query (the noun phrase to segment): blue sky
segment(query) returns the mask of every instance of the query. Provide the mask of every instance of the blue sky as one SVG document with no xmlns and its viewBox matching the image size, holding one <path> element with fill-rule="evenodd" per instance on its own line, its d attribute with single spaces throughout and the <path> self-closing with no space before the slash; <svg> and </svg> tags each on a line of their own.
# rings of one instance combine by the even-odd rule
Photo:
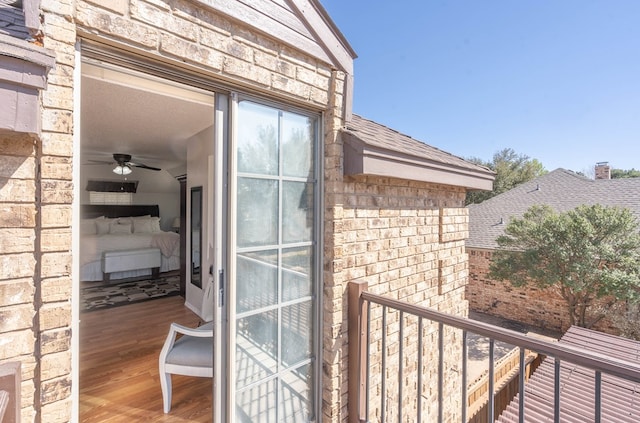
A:
<svg viewBox="0 0 640 423">
<path fill-rule="evenodd" d="M 589 171 L 596 162 L 607 161 L 615 169 L 640 169 L 640 0 L 397 0 L 319 0 L 358 54 L 355 64 L 354 112 L 458 156 L 490 160 L 495 152 L 507 147 L 538 160 L 549 170 L 561 167 L 577 171 Z"/>
</svg>

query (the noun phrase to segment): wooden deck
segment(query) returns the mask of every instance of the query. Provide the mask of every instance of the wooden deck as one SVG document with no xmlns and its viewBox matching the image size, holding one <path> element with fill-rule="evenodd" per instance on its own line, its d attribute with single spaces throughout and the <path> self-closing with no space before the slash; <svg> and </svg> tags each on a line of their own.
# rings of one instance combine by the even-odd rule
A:
<svg viewBox="0 0 640 423">
<path fill-rule="evenodd" d="M 172 408 L 169 414 L 163 414 L 162 399 L 158 370 L 158 356 L 167 334 L 170 323 L 175 322 L 194 327 L 199 323 L 199 317 L 186 308 L 182 297 L 177 296 L 81 314 L 80 332 L 80 422 L 127 422 L 142 421 L 165 422 L 212 422 L 212 380 L 208 378 L 187 377 L 178 375 L 173 376 L 173 393 Z"/>
</svg>

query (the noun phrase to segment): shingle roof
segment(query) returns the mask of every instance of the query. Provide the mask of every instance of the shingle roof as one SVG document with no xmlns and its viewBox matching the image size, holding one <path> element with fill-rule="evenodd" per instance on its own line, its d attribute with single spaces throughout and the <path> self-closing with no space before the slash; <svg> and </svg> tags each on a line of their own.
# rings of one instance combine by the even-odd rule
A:
<svg viewBox="0 0 640 423">
<path fill-rule="evenodd" d="M 548 205 L 558 212 L 564 212 L 575 208 L 580 205 L 588 205 L 599 204 L 606 206 L 616 206 L 630 209 L 640 222 L 640 178 L 608 179 L 592 180 L 579 175 L 571 171 L 560 168 L 532 180 L 494 197 L 479 204 L 469 205 L 469 237 L 466 243 L 467 247 L 493 249 L 497 247 L 496 238 L 503 233 L 506 225 L 511 217 L 521 217 L 527 209 L 533 205 Z"/>
<path fill-rule="evenodd" d="M 447 183 L 448 179 L 451 185 L 459 185 L 479 189 L 491 189 L 491 184 L 495 175 L 490 169 L 470 162 L 413 138 L 383 125 L 354 114 L 351 120 L 342 131 L 345 135 L 345 161 L 348 162 L 350 158 L 358 159 L 357 168 L 353 173 L 367 173 L 367 169 L 362 169 L 369 164 L 374 175 L 384 173 L 384 165 L 390 168 L 394 165 L 404 165 L 407 172 L 416 175 L 418 180 L 428 180 L 428 177 L 443 177 L 442 181 L 436 182 Z M 418 174 L 425 175 L 427 179 L 420 179 Z M 434 175 L 438 172 L 445 172 L 439 175 Z M 347 168 L 351 163 L 346 163 Z M 370 161 L 366 162 L 367 157 Z"/>
<path fill-rule="evenodd" d="M 453 165 L 469 169 L 487 171 L 492 172 L 487 168 L 467 161 L 450 153 L 444 151 L 376 122 L 369 120 L 358 115 L 354 114 L 352 119 L 344 130 L 353 134 L 368 144 L 427 159 L 442 163 Z"/>
<path fill-rule="evenodd" d="M 560 405 L 560 422 L 583 422 L 594 421 L 595 387 L 595 378 L 594 371 L 562 360 L 560 367 L 560 382 L 561 386 Z M 640 342 L 583 328 L 572 326 L 558 342 L 610 358 L 640 365 Z M 602 422 L 640 422 L 640 386 L 636 383 L 621 378 L 602 374 Z M 553 421 L 554 387 L 556 382 L 554 378 L 554 359 L 546 358 L 525 385 L 525 422 L 540 422 Z M 519 396 L 516 396 L 499 418 L 498 423 L 518 422 L 518 412 Z"/>
</svg>

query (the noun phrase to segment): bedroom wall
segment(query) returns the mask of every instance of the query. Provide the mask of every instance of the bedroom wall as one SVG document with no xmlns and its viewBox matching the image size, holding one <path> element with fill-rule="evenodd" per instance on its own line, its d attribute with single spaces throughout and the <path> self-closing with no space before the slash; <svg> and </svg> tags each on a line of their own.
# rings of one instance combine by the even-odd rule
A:
<svg viewBox="0 0 640 423">
<path fill-rule="evenodd" d="M 213 154 L 214 127 L 212 126 L 195 135 L 187 141 L 187 220 L 186 227 L 190 228 L 190 195 L 192 187 L 202 186 L 203 190 L 202 231 L 202 252 L 203 288 L 206 287 L 209 266 L 213 264 L 213 255 L 209 259 L 207 253 L 210 242 L 208 238 L 209 231 L 207 218 L 212 200 L 208 198 L 208 157 Z M 204 290 L 190 283 L 191 274 L 187 274 L 186 295 L 185 305 L 202 317 L 202 302 Z M 191 244 L 190 233 L 187 229 L 187 250 Z M 187 269 L 191 269 L 188 262 L 190 256 L 188 251 L 187 260 Z"/>
<path fill-rule="evenodd" d="M 125 179 L 139 181 L 137 191 L 133 196 L 133 203 L 138 205 L 155 204 L 159 205 L 161 221 L 161 228 L 166 231 L 173 230 L 171 226 L 174 218 L 179 216 L 179 199 L 180 189 L 179 182 L 168 172 L 164 170 L 158 172 L 134 168 L 133 172 Z M 85 190 L 86 185 L 88 180 L 103 180 L 120 181 L 121 179 L 111 171 L 112 165 L 82 165 L 81 170 L 81 204 L 89 204 L 89 192 Z"/>
</svg>

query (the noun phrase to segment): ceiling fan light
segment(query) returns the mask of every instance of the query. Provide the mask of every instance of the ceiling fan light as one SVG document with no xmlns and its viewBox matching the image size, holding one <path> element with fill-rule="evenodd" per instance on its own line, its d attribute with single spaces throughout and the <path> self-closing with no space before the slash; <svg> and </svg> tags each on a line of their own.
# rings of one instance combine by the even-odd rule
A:
<svg viewBox="0 0 640 423">
<path fill-rule="evenodd" d="M 130 167 L 125 165 L 118 165 L 113 169 L 113 173 L 120 175 L 129 175 L 132 171 Z"/>
</svg>

